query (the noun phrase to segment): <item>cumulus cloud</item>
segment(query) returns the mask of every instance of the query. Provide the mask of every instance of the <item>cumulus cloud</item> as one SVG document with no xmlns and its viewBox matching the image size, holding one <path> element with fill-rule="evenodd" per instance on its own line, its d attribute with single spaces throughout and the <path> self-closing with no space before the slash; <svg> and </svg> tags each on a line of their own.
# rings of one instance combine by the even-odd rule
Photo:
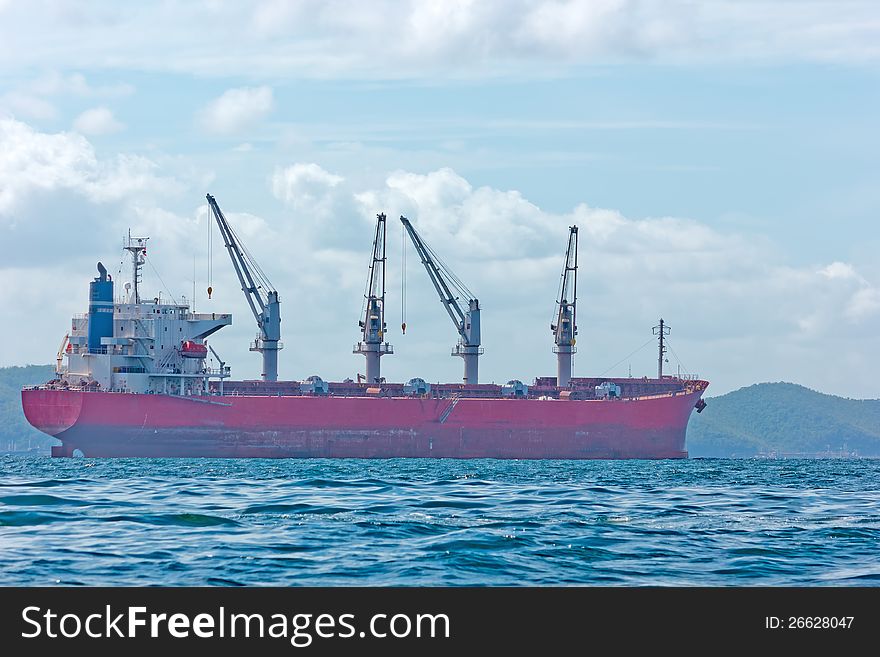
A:
<svg viewBox="0 0 880 657">
<path fill-rule="evenodd" d="M 99 160 L 92 145 L 81 135 L 74 133 L 46 133 L 38 131 L 25 123 L 9 118 L 0 120 L 0 221 L 15 221 L 18 213 L 35 194 L 60 191 L 72 192 L 96 203 L 111 202 L 126 198 L 131 199 L 143 193 L 168 192 L 177 186 L 172 179 L 159 176 L 155 162 L 141 156 L 122 154 L 106 160 Z"/>
<path fill-rule="evenodd" d="M 209 132 L 220 134 L 231 134 L 250 126 L 262 119 L 270 113 L 274 107 L 273 90 L 267 86 L 229 89 L 218 98 L 210 102 L 199 114 L 198 119 L 203 128 Z"/>
<path fill-rule="evenodd" d="M 523 257 L 526 253 L 545 252 L 555 231 L 547 224 L 548 218 L 535 206 L 515 191 L 500 191 L 484 187 L 474 189 L 469 182 L 450 168 L 443 168 L 427 174 L 400 171 L 394 172 L 387 178 L 385 189 L 362 192 L 356 196 L 364 208 L 375 206 L 392 208 L 395 215 L 402 214 L 417 222 L 419 230 L 425 238 L 444 250 L 453 250 L 463 256 L 479 258 L 495 257 L 512 258 Z"/>
<path fill-rule="evenodd" d="M 860 279 L 854 268 L 850 264 L 839 262 L 834 262 L 818 270 L 819 274 L 831 280 L 838 279 Z"/>
<path fill-rule="evenodd" d="M 81 136 L 65 133 L 50 134 L 38 132 L 25 123 L 10 119 L 0 120 L 0 212 L 0 217 L 10 218 L 23 199 L 35 192 L 63 188 L 86 187 L 98 168 L 94 152 L 89 143 Z"/>
<path fill-rule="evenodd" d="M 182 184 L 172 176 L 160 174 L 159 165 L 140 155 L 124 154 L 103 158 L 98 156 L 90 142 L 82 135 L 74 132 L 46 133 L 13 119 L 0 119 L 0 240 L 4 245 L 4 258 L 0 268 L 38 269 L 44 267 L 91 271 L 96 256 L 95 249 L 104 244 L 116 243 L 129 227 L 137 228 L 137 209 L 156 207 L 159 202 L 168 202 L 180 193 Z"/>
<path fill-rule="evenodd" d="M 869 0 L 799 3 L 766 0 L 695 3 L 684 0 L 502 0 L 434 2 L 383 0 L 373 2 L 304 0 L 298 3 L 268 0 L 256 3 L 139 3 L 135 6 L 96 6 L 69 11 L 48 0 L 36 0 L 6 10 L 7 47 L 0 55 L 0 67 L 15 69 L 56 66 L 59 57 L 77 67 L 121 67 L 205 74 L 292 75 L 323 77 L 408 77 L 436 73 L 466 76 L 509 74 L 556 75 L 563 67 L 636 61 L 687 63 L 711 61 L 810 61 L 860 63 L 880 59 L 876 3 Z M 30 47 L 40 36 L 53 46 L 50 50 Z"/>
<path fill-rule="evenodd" d="M 331 174 L 315 163 L 298 163 L 282 169 L 277 169 L 272 178 L 272 189 L 275 197 L 294 207 L 307 203 L 312 203 L 319 198 L 326 197 L 331 190 L 336 187 L 345 179 L 341 176 Z"/>
<path fill-rule="evenodd" d="M 290 221 L 295 223 L 302 235 L 322 246 L 332 248 L 345 248 L 354 246 L 359 238 L 353 228 L 364 225 L 364 219 L 374 215 L 358 205 L 351 189 L 344 185 L 345 177 L 327 171 L 316 163 L 297 163 L 286 167 L 276 169 L 270 180 L 273 196 L 282 201 L 292 214 Z"/>
<path fill-rule="evenodd" d="M 99 135 L 110 134 L 121 131 L 125 126 L 116 119 L 112 111 L 105 107 L 97 107 L 85 111 L 76 117 L 74 121 L 74 127 L 77 131 L 87 135 Z"/>
</svg>

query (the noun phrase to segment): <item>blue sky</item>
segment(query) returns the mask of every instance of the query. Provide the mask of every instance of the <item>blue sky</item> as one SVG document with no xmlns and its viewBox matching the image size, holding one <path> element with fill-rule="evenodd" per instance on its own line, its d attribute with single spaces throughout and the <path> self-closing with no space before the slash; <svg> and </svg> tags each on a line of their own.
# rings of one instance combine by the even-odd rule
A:
<svg viewBox="0 0 880 657">
<path fill-rule="evenodd" d="M 120 238 L 127 228 L 153 236 L 152 261 L 173 295 L 191 295 L 195 262 L 198 306 L 235 313 L 235 325 L 214 340 L 239 376 L 256 376 L 259 360 L 245 348 L 255 330 L 223 252 L 214 253 L 214 300 L 204 298 L 207 267 L 204 193 L 214 193 L 280 291 L 284 305 L 282 376 L 299 379 L 315 373 L 334 380 L 362 371 L 362 360 L 352 354 L 375 212 L 406 214 L 484 302 L 485 380 L 529 379 L 554 372 L 549 323 L 569 224 L 581 225 L 580 339 L 575 374 L 650 374 L 654 367 L 651 347 L 624 358 L 647 340 L 660 314 L 673 326 L 672 345 L 685 367 L 710 379 L 716 394 L 758 381 L 787 380 L 852 397 L 878 397 L 880 200 L 880 8 L 870 2 L 523 2 L 234 3 L 0 3 L 0 298 L 9 320 L 0 329 L 0 365 L 50 361 L 73 312 L 83 312 L 95 260 L 118 262 Z M 391 332 L 397 353 L 382 362 L 389 379 L 458 380 L 462 364 L 449 356 L 455 331 L 409 253 L 407 335 Z M 400 231 L 396 221 L 389 222 L 389 326 L 399 325 Z"/>
</svg>

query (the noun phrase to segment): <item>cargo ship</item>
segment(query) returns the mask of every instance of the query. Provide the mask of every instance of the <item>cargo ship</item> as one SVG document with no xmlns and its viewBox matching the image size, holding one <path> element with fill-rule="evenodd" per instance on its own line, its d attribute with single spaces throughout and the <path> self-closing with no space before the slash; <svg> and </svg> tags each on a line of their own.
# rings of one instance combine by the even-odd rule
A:
<svg viewBox="0 0 880 657">
<path fill-rule="evenodd" d="M 577 226 L 571 226 L 551 330 L 557 362 L 557 376 L 536 378 L 528 385 L 517 379 L 502 385 L 479 383 L 480 303 L 431 248 L 405 216 L 401 221 L 459 338 L 451 354 L 464 360 L 462 383 L 431 384 L 418 377 L 403 383 L 389 383 L 381 375 L 381 358 L 394 353 L 388 341 L 385 319 L 385 214 L 378 214 L 367 283 L 353 353 L 365 357 L 364 375 L 334 383 L 316 376 L 290 381 L 278 380 L 278 352 L 281 348 L 281 297 L 233 229 L 212 195 L 206 199 L 259 330 L 250 350 L 262 354 L 262 378 L 237 381 L 207 338 L 232 322 L 231 314 L 195 313 L 187 303 L 140 296 L 148 238 L 129 237 L 124 246 L 132 261 L 131 278 L 120 292 L 100 261 L 97 275 L 89 284 L 88 313 L 75 316 L 57 354 L 55 379 L 21 390 L 24 414 L 33 426 L 61 442 L 51 449 L 55 457 L 484 458 L 517 459 L 686 459 L 685 430 L 692 411 L 701 412 L 707 403 L 701 398 L 709 382 L 698 377 L 663 374 L 668 327 L 663 320 L 653 330 L 658 339 L 658 377 L 572 377 L 572 362 L 577 336 Z"/>
</svg>

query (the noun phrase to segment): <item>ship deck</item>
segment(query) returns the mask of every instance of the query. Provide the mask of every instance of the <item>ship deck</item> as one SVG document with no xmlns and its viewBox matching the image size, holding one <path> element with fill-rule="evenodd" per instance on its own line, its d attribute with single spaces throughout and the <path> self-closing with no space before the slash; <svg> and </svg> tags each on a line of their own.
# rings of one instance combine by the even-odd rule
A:
<svg viewBox="0 0 880 657">
<path fill-rule="evenodd" d="M 315 393 L 304 391 L 300 381 L 284 381 L 270 382 L 259 380 L 226 380 L 222 386 L 222 396 L 242 397 L 309 397 L 313 396 L 355 398 L 394 398 L 417 397 L 428 399 L 504 399 L 513 396 L 504 392 L 505 386 L 495 383 L 474 385 L 433 383 L 426 394 L 415 394 L 406 390 L 404 383 L 384 383 L 371 385 L 352 381 L 326 382 L 327 393 Z M 691 378 L 687 379 L 669 376 L 662 379 L 638 378 L 606 378 L 590 377 L 572 378 L 570 388 L 560 388 L 556 386 L 554 377 L 538 377 L 521 398 L 547 400 L 600 400 L 605 398 L 597 395 L 596 387 L 605 382 L 615 383 L 620 389 L 619 399 L 626 400 L 644 399 L 690 393 L 705 389 L 709 384 L 705 381 Z M 62 382 L 53 381 L 40 386 L 29 386 L 30 389 L 56 389 L 89 392 L 108 392 L 93 383 L 85 386 L 70 386 Z M 212 396 L 221 396 L 219 382 L 211 381 L 209 390 Z"/>
<path fill-rule="evenodd" d="M 612 382 L 619 386 L 621 399 L 634 399 L 688 392 L 708 385 L 700 380 L 669 377 L 661 379 L 637 378 L 572 378 L 570 387 L 562 389 L 555 385 L 555 377 L 539 377 L 527 390 L 526 398 L 537 399 L 576 399 L 581 400 L 598 399 L 595 388 L 603 382 Z M 308 393 L 302 392 L 299 381 L 266 382 L 259 380 L 225 381 L 223 387 L 224 395 L 243 396 L 301 396 Z M 345 397 L 408 397 L 414 395 L 405 391 L 403 383 L 368 384 L 346 381 L 342 382 L 329 382 L 327 395 Z M 431 383 L 429 393 L 420 396 L 431 398 L 441 398 L 497 399 L 505 397 L 502 385 L 493 383 L 473 385 L 442 383 Z M 212 382 L 211 389 L 215 394 L 219 392 L 218 384 Z"/>
</svg>

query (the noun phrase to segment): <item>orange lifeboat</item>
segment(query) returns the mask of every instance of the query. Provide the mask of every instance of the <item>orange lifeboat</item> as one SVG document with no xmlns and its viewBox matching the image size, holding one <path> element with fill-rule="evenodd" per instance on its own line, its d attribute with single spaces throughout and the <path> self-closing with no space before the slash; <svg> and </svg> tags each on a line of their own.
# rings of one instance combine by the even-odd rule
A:
<svg viewBox="0 0 880 657">
<path fill-rule="evenodd" d="M 188 340 L 183 342 L 180 350 L 181 356 L 188 358 L 206 358 L 208 350 L 206 346 L 192 341 Z"/>
</svg>

